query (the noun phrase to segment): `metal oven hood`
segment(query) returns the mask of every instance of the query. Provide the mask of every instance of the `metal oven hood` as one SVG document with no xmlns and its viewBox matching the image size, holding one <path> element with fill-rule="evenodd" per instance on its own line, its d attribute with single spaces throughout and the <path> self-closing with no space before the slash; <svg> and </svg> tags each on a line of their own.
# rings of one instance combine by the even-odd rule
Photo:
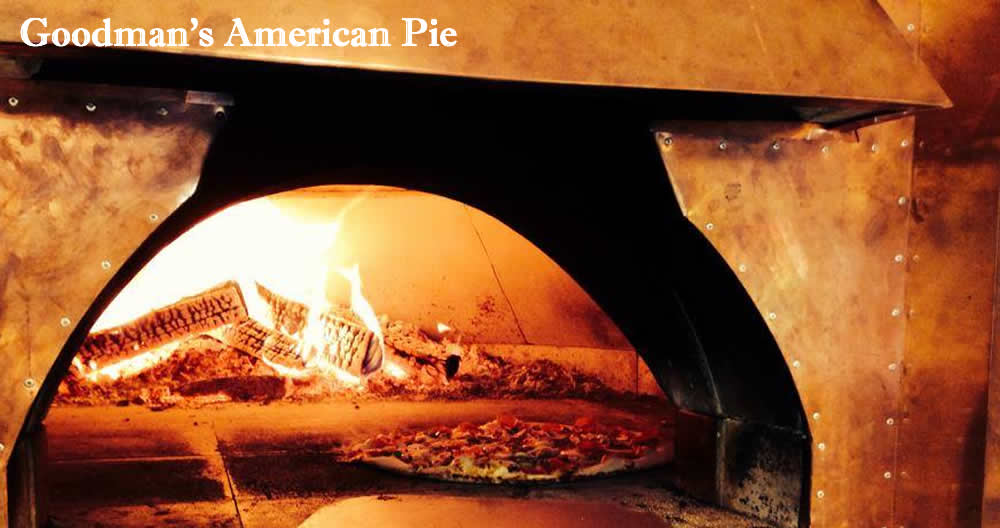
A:
<svg viewBox="0 0 1000 528">
<path fill-rule="evenodd" d="M 152 11 L 144 1 L 124 0 L 100 2 L 83 11 L 71 3 L 48 0 L 9 0 L 0 6 L 0 53 L 86 54 L 100 49 L 30 48 L 21 43 L 20 29 L 26 13 L 45 13 L 49 32 L 58 27 L 96 29 L 109 17 L 113 28 L 189 28 L 196 17 L 200 28 L 212 27 L 215 41 L 211 47 L 198 46 L 196 33 L 191 32 L 189 48 L 146 48 L 151 51 L 382 71 L 418 73 L 485 79 L 712 93 L 765 95 L 787 98 L 804 119 L 825 122 L 950 105 L 950 100 L 875 0 L 826 1 L 822 0 L 674 0 L 667 2 L 656 0 L 500 0 L 488 3 L 459 0 L 429 0 L 418 8 L 393 0 L 368 0 L 363 3 L 316 0 L 251 0 L 190 3 L 167 3 Z M 388 28 L 391 47 L 262 47 L 224 46 L 238 16 L 251 37 L 255 28 L 321 28 L 326 18 L 330 27 Z M 437 18 L 439 28 L 454 27 L 458 43 L 451 47 L 403 47 L 404 17 Z"/>
</svg>

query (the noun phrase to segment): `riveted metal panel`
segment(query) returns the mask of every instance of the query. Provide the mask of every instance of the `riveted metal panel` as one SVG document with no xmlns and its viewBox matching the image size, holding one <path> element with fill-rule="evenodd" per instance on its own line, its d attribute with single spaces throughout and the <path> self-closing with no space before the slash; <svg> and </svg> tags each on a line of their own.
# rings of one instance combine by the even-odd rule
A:
<svg viewBox="0 0 1000 528">
<path fill-rule="evenodd" d="M 65 343 L 99 293 L 125 261 L 159 224 L 195 190 L 203 158 L 217 123 L 213 106 L 185 104 L 182 93 L 43 84 L 23 81 L 5 81 L 0 84 L 0 240 L 0 412 L 0 442 L 8 448 L 0 451 L 0 465 L 5 467 L 30 405 Z"/>
<path fill-rule="evenodd" d="M 892 523 L 895 470 L 895 428 L 886 421 L 896 415 L 906 319 L 903 306 L 908 207 L 898 199 L 909 195 L 913 121 L 906 119 L 846 133 L 793 124 L 709 124 L 669 123 L 656 126 L 657 139 L 668 172 L 689 221 L 702 231 L 732 268 L 767 321 L 791 369 L 802 398 L 813 439 L 812 518 L 814 526 L 885 525 Z"/>
</svg>

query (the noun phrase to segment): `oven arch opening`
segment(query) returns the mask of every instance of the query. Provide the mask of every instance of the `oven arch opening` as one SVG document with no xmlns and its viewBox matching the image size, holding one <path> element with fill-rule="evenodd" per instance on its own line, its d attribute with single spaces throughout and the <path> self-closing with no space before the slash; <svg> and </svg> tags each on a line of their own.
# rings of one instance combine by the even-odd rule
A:
<svg viewBox="0 0 1000 528">
<path fill-rule="evenodd" d="M 446 196 L 478 208 L 522 234 L 567 270 L 621 328 L 674 402 L 692 415 L 685 426 L 692 427 L 690 453 L 692 479 L 681 484 L 702 498 L 732 507 L 740 494 L 724 480 L 741 476 L 752 481 L 762 458 L 767 458 L 800 489 L 792 514 L 758 511 L 758 515 L 797 525 L 808 510 L 808 428 L 793 380 L 763 318 L 734 275 L 710 245 L 674 210 L 664 210 L 663 205 L 676 203 L 648 137 L 636 148 L 633 142 L 640 134 L 615 134 L 585 126 L 584 140 L 549 135 L 560 130 L 549 128 L 513 139 L 499 130 L 467 139 L 453 133 L 445 139 L 420 139 L 388 158 L 400 162 L 422 150 L 421 162 L 405 170 L 397 164 L 374 164 L 371 158 L 383 145 L 379 141 L 338 146 L 352 155 L 332 159 L 322 143 L 270 134 L 247 141 L 251 132 L 224 133 L 213 147 L 197 192 L 140 249 L 97 300 L 82 324 L 88 328 L 114 295 L 150 256 L 197 220 L 230 203 L 282 190 L 321 184 L 374 184 L 404 187 Z M 69 369 L 72 353 L 84 338 L 79 329 L 46 380 L 30 421 L 39 423 L 60 377 Z M 476 156 L 486 151 L 517 152 L 514 158 L 535 160 L 531 171 L 508 159 L 481 172 L 483 179 L 470 184 L 470 167 L 481 167 Z M 446 145 L 464 153 L 444 164 L 430 162 Z M 734 475 L 704 481 L 707 467 L 733 469 Z M 614 185 L 599 181 L 611 167 L 628 175 Z M 676 347 L 656 346 L 666 332 Z M 701 441 L 714 435 L 723 441 L 708 445 Z M 727 464 L 739 452 L 743 466 Z M 592 154 L 568 161 L 577 150 Z M 731 439 L 748 437 L 756 440 L 729 444 Z M 786 458 L 773 458 L 779 445 Z M 551 181 L 542 181 L 539 175 L 555 175 Z M 648 309 L 650 299 L 656 299 L 655 310 Z M 537 146 L 545 140 L 545 155 Z M 235 121 L 228 130 L 241 130 Z"/>
</svg>

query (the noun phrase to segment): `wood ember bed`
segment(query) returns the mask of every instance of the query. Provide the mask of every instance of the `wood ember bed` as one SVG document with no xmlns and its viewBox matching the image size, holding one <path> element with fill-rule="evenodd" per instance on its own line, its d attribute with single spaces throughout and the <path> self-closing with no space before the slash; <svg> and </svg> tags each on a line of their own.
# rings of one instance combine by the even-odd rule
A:
<svg viewBox="0 0 1000 528">
<path fill-rule="evenodd" d="M 305 305 L 284 298 L 257 283 L 254 293 L 267 303 L 271 327 L 249 316 L 241 289 L 235 282 L 229 282 L 153 311 L 129 323 L 89 334 L 57 394 L 56 405 L 142 405 L 157 409 L 175 406 L 196 406 L 227 401 L 315 401 L 332 398 L 369 399 L 392 398 L 442 399 L 481 398 L 636 398 L 606 386 L 599 377 L 574 370 L 545 359 L 514 361 L 482 351 L 480 347 L 441 340 L 404 321 L 380 320 L 383 343 L 345 307 L 332 307 L 317 317 L 332 365 L 364 382 L 363 387 L 332 378 L 327 372 L 308 371 L 300 346 L 309 310 Z M 153 359 L 129 376 L 110 370 L 147 356 Z M 371 370 L 391 363 L 403 376 L 386 368 Z"/>
</svg>

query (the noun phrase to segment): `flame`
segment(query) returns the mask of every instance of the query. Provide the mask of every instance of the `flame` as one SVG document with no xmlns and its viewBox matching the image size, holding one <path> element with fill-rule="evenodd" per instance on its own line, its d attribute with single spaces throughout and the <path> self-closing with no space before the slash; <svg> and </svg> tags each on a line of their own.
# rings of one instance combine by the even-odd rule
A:
<svg viewBox="0 0 1000 528">
<path fill-rule="evenodd" d="M 309 222 L 289 217 L 270 200 L 265 198 L 245 202 L 229 207 L 196 225 L 162 250 L 137 274 L 104 311 L 91 330 L 96 331 L 124 324 L 158 308 L 174 303 L 185 296 L 194 295 L 229 280 L 237 280 L 243 290 L 250 316 L 265 324 L 270 324 L 266 303 L 254 295 L 253 280 L 260 280 L 276 293 L 300 302 L 310 299 L 317 284 L 317 278 L 327 273 L 327 258 L 340 230 L 341 216 L 333 221 Z"/>
<path fill-rule="evenodd" d="M 372 306 L 362 294 L 362 283 L 358 266 L 356 263 L 353 267 L 340 269 L 339 271 L 344 278 L 347 279 L 351 286 L 351 294 L 350 305 L 351 309 L 361 320 L 368 329 L 373 332 L 379 342 L 380 346 L 384 348 L 384 339 L 379 321 Z"/>
<path fill-rule="evenodd" d="M 308 306 L 307 321 L 294 337 L 298 342 L 297 352 L 305 365 L 301 368 L 292 368 L 264 359 L 266 364 L 281 376 L 299 378 L 322 375 L 348 385 L 362 385 L 363 379 L 335 365 L 338 343 L 325 337 L 323 316 L 332 309 L 326 291 L 334 249 L 345 215 L 365 197 L 360 194 L 340 210 L 333 221 L 309 222 L 287 216 L 269 199 L 258 199 L 231 206 L 195 226 L 156 255 L 111 303 L 95 324 L 92 332 L 125 324 L 151 311 L 173 303 L 185 296 L 196 294 L 228 280 L 234 280 L 240 285 L 249 317 L 279 332 L 266 301 L 258 295 L 255 283 L 259 283 L 279 295 Z M 72 364 L 85 378 L 94 381 L 131 376 L 169 358 L 178 346 L 177 342 L 107 366 L 84 365 L 77 357 Z M 350 283 L 350 309 L 371 332 L 384 351 L 384 336 L 374 309 L 363 294 L 359 265 L 336 270 Z M 403 368 L 382 360 L 389 375 L 399 378 L 408 376 Z M 219 331 L 213 333 L 219 340 L 222 336 Z"/>
</svg>

